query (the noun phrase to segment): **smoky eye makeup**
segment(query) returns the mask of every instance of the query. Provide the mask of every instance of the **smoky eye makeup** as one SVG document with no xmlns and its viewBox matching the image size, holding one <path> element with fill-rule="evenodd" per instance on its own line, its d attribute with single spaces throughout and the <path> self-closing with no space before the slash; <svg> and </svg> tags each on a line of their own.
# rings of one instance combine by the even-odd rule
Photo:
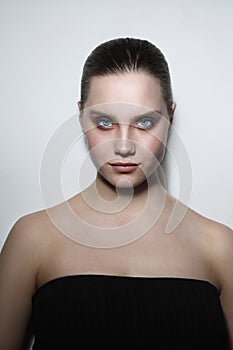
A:
<svg viewBox="0 0 233 350">
<path fill-rule="evenodd" d="M 142 129 L 148 129 L 152 128 L 155 124 L 156 123 L 152 120 L 148 118 L 144 118 L 140 120 L 139 120 L 136 125 L 138 127 Z"/>
<path fill-rule="evenodd" d="M 153 127 L 160 121 L 161 117 L 162 116 L 157 116 L 149 114 L 150 115 L 144 115 L 143 117 L 137 118 L 137 119 L 135 123 L 139 128 L 148 129 L 149 129 Z"/>
<path fill-rule="evenodd" d="M 140 116 L 136 117 L 133 123 L 135 126 L 136 127 L 143 130 L 149 130 L 156 126 L 159 122 L 163 116 L 162 117 L 162 113 L 157 113 L 157 111 L 153 111 L 155 112 L 151 112 L 143 114 Z"/>
<path fill-rule="evenodd" d="M 107 115 L 99 113 L 97 114 L 91 114 L 90 117 L 91 121 L 94 125 L 94 127 L 96 127 L 100 129 L 104 129 L 106 130 L 111 129 L 115 126 L 113 125 L 118 123 L 116 119 L 114 117 Z"/>
<path fill-rule="evenodd" d="M 95 118 L 95 124 L 97 127 L 104 128 L 111 128 L 113 126 L 114 122 L 114 120 L 113 122 L 110 118 L 106 117 L 99 117 Z"/>
</svg>

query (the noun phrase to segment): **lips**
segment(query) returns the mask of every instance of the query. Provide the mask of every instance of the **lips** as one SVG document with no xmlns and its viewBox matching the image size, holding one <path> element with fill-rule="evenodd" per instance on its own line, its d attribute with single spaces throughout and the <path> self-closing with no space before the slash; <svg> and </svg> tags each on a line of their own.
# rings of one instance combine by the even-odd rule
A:
<svg viewBox="0 0 233 350">
<path fill-rule="evenodd" d="M 115 162 L 113 163 L 109 163 L 113 168 L 114 170 L 118 172 L 122 172 L 125 173 L 134 171 L 136 168 L 137 170 L 138 164 L 131 162 Z"/>
<path fill-rule="evenodd" d="M 136 166 L 137 164 L 136 163 L 128 162 L 117 162 L 113 163 L 110 163 L 111 165 L 116 166 Z"/>
</svg>

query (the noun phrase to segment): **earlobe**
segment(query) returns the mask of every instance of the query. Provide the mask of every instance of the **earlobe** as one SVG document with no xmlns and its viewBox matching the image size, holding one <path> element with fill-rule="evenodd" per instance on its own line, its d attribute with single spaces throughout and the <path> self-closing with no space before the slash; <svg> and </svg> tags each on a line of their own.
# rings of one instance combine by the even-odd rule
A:
<svg viewBox="0 0 233 350">
<path fill-rule="evenodd" d="M 174 114 L 177 104 L 174 102 L 173 101 L 171 109 L 172 111 L 172 116 Z"/>
<path fill-rule="evenodd" d="M 81 126 L 83 132 L 84 132 L 83 123 L 82 117 L 82 113 L 80 113 L 79 116 L 79 122 Z M 79 102 L 78 100 L 77 105 L 79 109 L 79 112 L 81 112 L 82 105 L 80 100 Z"/>
<path fill-rule="evenodd" d="M 170 124 L 170 127 L 173 122 L 174 113 L 177 105 L 175 102 L 173 102 L 171 108 Z"/>
<path fill-rule="evenodd" d="M 80 111 L 82 107 L 81 101 L 79 101 L 78 100 L 77 105 L 79 109 Z"/>
<path fill-rule="evenodd" d="M 174 116 L 174 114 L 176 107 L 177 106 L 175 102 L 173 102 L 171 108 L 170 123 L 168 133 L 169 136 L 171 131 L 172 128 Z"/>
</svg>

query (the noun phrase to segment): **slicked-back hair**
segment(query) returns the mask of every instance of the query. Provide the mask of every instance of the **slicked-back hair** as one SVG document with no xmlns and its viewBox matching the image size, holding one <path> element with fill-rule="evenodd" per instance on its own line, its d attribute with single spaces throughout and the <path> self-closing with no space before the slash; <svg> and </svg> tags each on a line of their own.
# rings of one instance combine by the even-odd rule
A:
<svg viewBox="0 0 233 350">
<path fill-rule="evenodd" d="M 155 78 L 160 85 L 165 103 L 167 107 L 168 114 L 171 115 L 171 108 L 173 100 L 170 75 L 168 64 L 163 54 L 158 47 L 146 40 L 129 37 L 113 39 L 102 43 L 93 50 L 87 58 L 84 64 L 81 81 L 81 97 L 80 101 L 83 109 L 88 96 L 91 80 L 93 77 L 117 74 L 122 74 L 134 72 L 143 72 L 148 74 Z"/>
</svg>

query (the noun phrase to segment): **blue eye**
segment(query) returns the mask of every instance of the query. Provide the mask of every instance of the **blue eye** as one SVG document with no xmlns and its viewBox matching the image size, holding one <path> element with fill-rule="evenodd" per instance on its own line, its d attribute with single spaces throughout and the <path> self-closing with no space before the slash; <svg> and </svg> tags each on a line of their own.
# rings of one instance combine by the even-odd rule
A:
<svg viewBox="0 0 233 350">
<path fill-rule="evenodd" d="M 98 119 L 97 122 L 97 126 L 100 127 L 104 128 L 108 128 L 113 126 L 112 122 L 108 119 L 106 118 L 100 118 L 102 119 Z"/>
<path fill-rule="evenodd" d="M 148 128 L 152 127 L 153 125 L 153 121 L 147 118 L 142 118 L 144 119 L 139 120 L 137 125 L 139 125 L 139 127 L 147 129 Z"/>
<path fill-rule="evenodd" d="M 106 117 L 100 117 L 95 120 L 95 123 L 98 128 L 104 129 L 108 129 L 113 128 L 113 127 L 115 123 L 110 119 Z M 155 125 L 155 121 L 153 118 L 149 117 L 144 117 L 140 119 L 136 122 L 136 124 L 137 126 L 142 129 L 147 129 L 151 128 Z"/>
</svg>

